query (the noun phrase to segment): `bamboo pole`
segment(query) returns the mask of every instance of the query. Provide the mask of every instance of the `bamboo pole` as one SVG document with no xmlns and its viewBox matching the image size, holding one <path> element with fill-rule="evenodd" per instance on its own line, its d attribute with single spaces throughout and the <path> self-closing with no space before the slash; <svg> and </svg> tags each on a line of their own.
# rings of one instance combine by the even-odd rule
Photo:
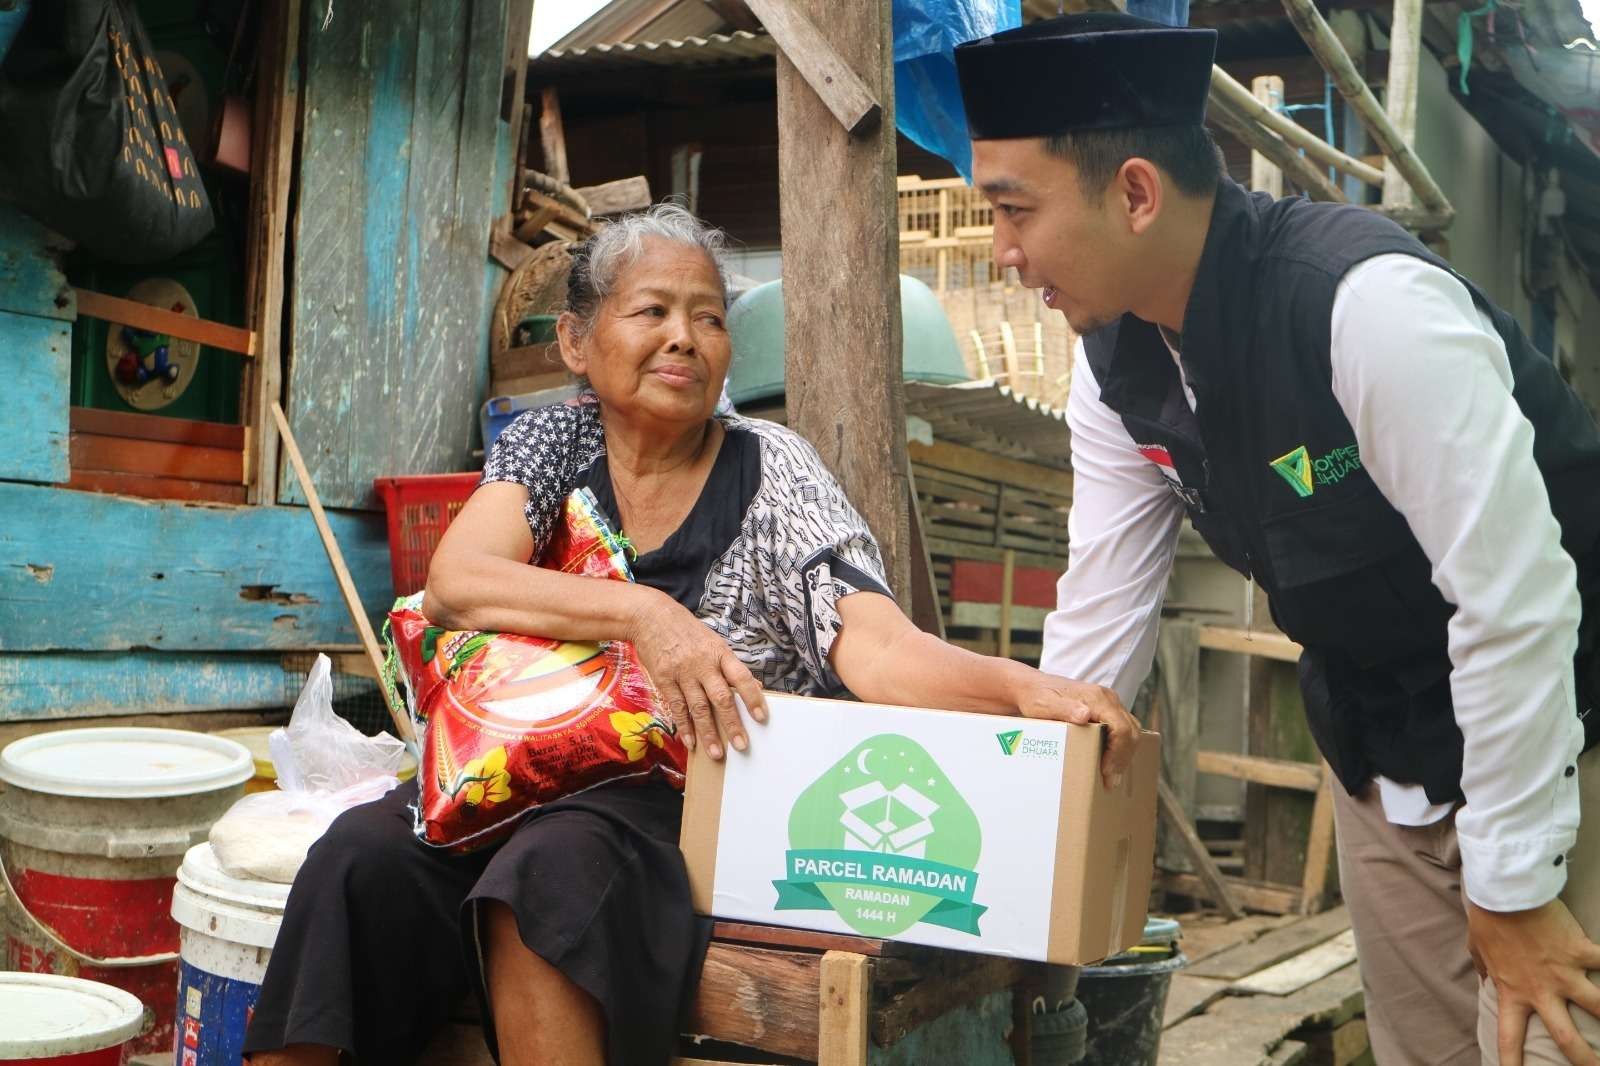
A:
<svg viewBox="0 0 1600 1066">
<path fill-rule="evenodd" d="M 1324 173 L 1278 137 L 1259 125 L 1238 115 L 1213 88 L 1207 114 L 1220 125 L 1247 146 L 1260 152 L 1278 166 L 1288 178 L 1315 200 L 1331 202 L 1345 202 L 1346 198 Z"/>
<path fill-rule="evenodd" d="M 1283 197 L 1283 171 L 1259 151 L 1251 150 L 1251 189 L 1265 192 L 1277 199 Z M 1276 116 L 1275 101 L 1281 101 L 1283 93 L 1283 78 L 1271 75 L 1263 75 L 1252 80 L 1252 97 L 1262 109 L 1262 113 Z M 1269 124 L 1258 118 L 1264 126 Z"/>
<path fill-rule="evenodd" d="M 1389 32 L 1390 49 L 1385 101 L 1386 115 L 1406 144 L 1414 144 L 1417 114 L 1419 65 L 1423 12 L 1422 0 L 1393 0 L 1393 16 Z M 1382 205 L 1393 208 L 1412 206 L 1415 202 L 1412 189 L 1393 161 L 1385 159 Z"/>
<path fill-rule="evenodd" d="M 275 401 L 270 404 L 270 411 L 278 430 L 283 447 L 297 476 L 332 568 L 340 591 L 366 654 L 378 678 L 383 678 L 384 655 L 379 646 L 350 573 L 281 406 Z M 416 750 L 417 742 L 410 718 L 404 709 L 392 701 L 388 686 L 380 682 L 379 687 L 398 737 Z"/>
<path fill-rule="evenodd" d="M 1447 198 L 1411 146 L 1382 109 L 1341 43 L 1311 0 L 1282 0 L 1292 24 L 1333 80 L 1336 87 L 1366 128 L 1380 150 L 1415 193 L 1421 204 L 1431 215 L 1449 220 L 1455 213 Z"/>
<path fill-rule="evenodd" d="M 1212 99 L 1220 95 L 1242 117 L 1257 122 L 1295 148 L 1303 149 L 1311 158 L 1371 185 L 1378 186 L 1384 184 L 1385 172 L 1328 144 L 1286 116 L 1265 106 L 1246 88 L 1220 67 L 1214 67 L 1212 74 Z"/>
</svg>

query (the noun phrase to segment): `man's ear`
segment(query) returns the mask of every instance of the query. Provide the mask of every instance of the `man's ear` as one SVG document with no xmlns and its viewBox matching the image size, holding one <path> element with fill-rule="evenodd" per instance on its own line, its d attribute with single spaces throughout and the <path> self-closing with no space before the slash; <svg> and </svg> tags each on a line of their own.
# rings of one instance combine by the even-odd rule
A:
<svg viewBox="0 0 1600 1066">
<path fill-rule="evenodd" d="M 1113 180 L 1114 205 L 1123 213 L 1130 232 L 1140 236 L 1151 227 L 1160 215 L 1164 204 L 1164 185 L 1163 176 L 1157 167 L 1146 158 L 1132 157 L 1124 162 Z"/>
<path fill-rule="evenodd" d="M 580 377 L 584 376 L 588 373 L 587 359 L 580 341 L 579 321 L 576 315 L 568 310 L 559 315 L 556 325 L 557 339 L 562 360 L 570 372 Z"/>
</svg>

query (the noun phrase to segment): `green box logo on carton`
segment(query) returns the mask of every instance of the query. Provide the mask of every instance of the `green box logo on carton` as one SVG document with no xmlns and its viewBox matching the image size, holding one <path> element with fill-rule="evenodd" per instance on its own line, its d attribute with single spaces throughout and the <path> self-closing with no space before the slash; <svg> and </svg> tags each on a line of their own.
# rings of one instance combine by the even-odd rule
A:
<svg viewBox="0 0 1600 1066">
<path fill-rule="evenodd" d="M 865 936 L 893 937 L 921 921 L 980 936 L 978 919 L 987 908 L 974 902 L 982 833 L 975 813 L 925 749 L 901 734 L 882 734 L 861 742 L 800 795 L 791 809 L 785 879 L 773 881 L 778 893 L 775 909 L 833 909 L 850 928 Z"/>
</svg>

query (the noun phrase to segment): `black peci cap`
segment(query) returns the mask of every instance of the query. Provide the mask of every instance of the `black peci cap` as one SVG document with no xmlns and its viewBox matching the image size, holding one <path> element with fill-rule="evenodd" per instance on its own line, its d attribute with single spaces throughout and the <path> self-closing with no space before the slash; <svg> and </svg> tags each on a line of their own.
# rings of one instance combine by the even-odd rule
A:
<svg viewBox="0 0 1600 1066">
<path fill-rule="evenodd" d="M 1052 18 L 962 44 L 954 52 L 971 139 L 975 140 L 1044 137 L 1080 130 L 1202 124 L 1204 118 L 1217 37 L 1215 30 L 1172 27 L 1126 14 L 1093 12 Z"/>
</svg>

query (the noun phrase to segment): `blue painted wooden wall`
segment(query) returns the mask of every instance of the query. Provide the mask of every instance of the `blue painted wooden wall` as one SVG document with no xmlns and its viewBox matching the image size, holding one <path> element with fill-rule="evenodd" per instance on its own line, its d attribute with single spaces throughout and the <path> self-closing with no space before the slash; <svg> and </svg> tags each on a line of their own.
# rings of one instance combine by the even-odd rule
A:
<svg viewBox="0 0 1600 1066">
<path fill-rule="evenodd" d="M 0 449 L 0 478 L 50 483 L 66 482 L 68 475 L 68 405 L 70 378 L 70 321 L 76 312 L 70 290 L 48 246 L 51 238 L 45 230 L 11 205 L 0 204 L 0 375 L 6 383 L 4 401 L 6 446 Z"/>
<path fill-rule="evenodd" d="M 321 496 L 332 507 L 375 507 L 371 479 L 396 474 L 468 470 L 477 410 L 487 378 L 487 330 L 481 299 L 495 189 L 506 0 L 431 3 L 424 0 L 378 0 L 340 8 L 326 31 L 313 19 L 305 30 L 304 127 L 292 292 L 294 331 L 288 382 L 290 418 Z M 280 481 L 280 499 L 299 499 L 292 477 Z"/>
<path fill-rule="evenodd" d="M 331 508 L 369 506 L 374 475 L 467 469 L 477 403 L 487 375 L 487 317 L 501 275 L 486 257 L 492 211 L 502 210 L 512 151 L 508 126 L 498 118 L 506 0 L 450 4 L 387 0 L 357 9 L 342 7 L 325 35 L 314 21 L 304 29 L 306 120 L 291 297 L 294 301 L 287 407 L 323 498 Z M 213 507 L 83 493 L 50 486 L 68 478 L 68 340 L 75 311 L 48 234 L 15 210 L 0 204 L 0 361 L 10 382 L 3 421 L 10 443 L 0 451 L 0 721 L 277 707 L 286 702 L 281 653 L 356 641 L 309 514 L 302 507 Z M 382 517 L 334 510 L 330 518 L 367 609 L 378 617 L 393 598 Z"/>
</svg>

